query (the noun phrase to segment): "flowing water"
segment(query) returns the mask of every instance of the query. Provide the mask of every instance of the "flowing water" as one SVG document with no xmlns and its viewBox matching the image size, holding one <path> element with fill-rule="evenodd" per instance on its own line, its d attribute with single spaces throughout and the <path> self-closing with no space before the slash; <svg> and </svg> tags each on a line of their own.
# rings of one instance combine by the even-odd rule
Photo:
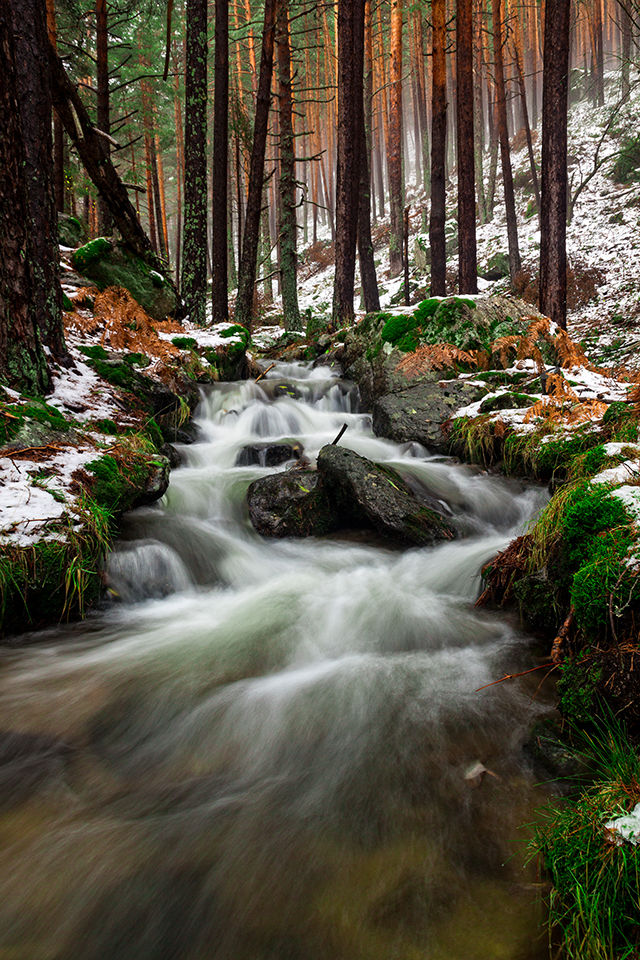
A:
<svg viewBox="0 0 640 960">
<path fill-rule="evenodd" d="M 535 874 L 523 870 L 523 831 L 541 797 L 521 750 L 529 728 L 544 709 L 536 692 L 539 674 L 478 690 L 504 674 L 526 670 L 535 663 L 530 643 L 506 618 L 474 609 L 481 566 L 519 531 L 542 502 L 543 494 L 406 446 L 375 438 L 353 388 L 325 370 L 295 364 L 278 366 L 264 381 L 219 385 L 206 394 L 198 411 L 199 441 L 182 450 L 185 458 L 161 503 L 132 513 L 108 573 L 116 600 L 85 623 L 40 635 L 37 643 L 2 652 L 0 683 L 0 845 L 0 960 L 436 960 L 532 960 L 546 955 Z M 311 459 L 347 423 L 343 445 L 400 469 L 412 485 L 438 497 L 464 536 L 436 547 L 399 551 L 369 535 L 274 541 L 262 540 L 250 527 L 244 499 L 249 482 L 274 470 L 234 465 L 244 445 L 272 438 L 298 439 Z"/>
</svg>

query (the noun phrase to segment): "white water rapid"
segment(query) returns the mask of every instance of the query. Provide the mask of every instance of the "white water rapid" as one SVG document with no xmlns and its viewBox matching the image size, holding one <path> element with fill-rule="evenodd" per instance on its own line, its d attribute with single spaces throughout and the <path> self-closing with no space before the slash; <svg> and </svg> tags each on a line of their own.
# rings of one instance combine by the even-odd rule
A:
<svg viewBox="0 0 640 960">
<path fill-rule="evenodd" d="M 108 569 L 114 600 L 85 623 L 39 635 L 36 642 L 2 651 L 0 665 L 0 959 L 13 960 L 536 960 L 546 955 L 535 877 L 523 870 L 523 831 L 541 797 L 521 751 L 528 730 L 545 708 L 536 694 L 540 673 L 485 688 L 491 681 L 536 665 L 529 642 L 506 617 L 474 609 L 481 567 L 523 527 L 543 501 L 543 493 L 429 454 L 417 445 L 405 447 L 372 436 L 369 416 L 358 412 L 357 392 L 327 369 L 282 363 L 262 381 L 218 385 L 205 395 L 197 415 L 199 441 L 186 448 L 163 501 L 133 513 Z M 300 441 L 309 460 L 346 422 L 349 426 L 340 443 L 372 459 L 389 463 L 444 503 L 464 536 L 452 543 L 401 551 L 365 536 L 267 541 L 251 530 L 244 499 L 249 482 L 278 468 L 234 465 L 247 444 L 286 439 Z"/>
</svg>

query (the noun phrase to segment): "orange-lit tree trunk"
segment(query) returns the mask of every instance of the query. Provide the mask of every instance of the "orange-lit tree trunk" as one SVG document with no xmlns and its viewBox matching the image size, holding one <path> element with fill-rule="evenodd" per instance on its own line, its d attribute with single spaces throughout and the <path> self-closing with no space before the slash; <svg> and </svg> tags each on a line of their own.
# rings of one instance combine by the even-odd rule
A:
<svg viewBox="0 0 640 960">
<path fill-rule="evenodd" d="M 265 0 L 260 70 L 256 103 L 245 225 L 241 260 L 239 269 L 235 319 L 250 329 L 252 321 L 262 202 L 266 145 L 271 95 L 276 16 L 277 8 L 276 0 Z"/>
<path fill-rule="evenodd" d="M 358 220 L 358 250 L 363 300 L 366 312 L 376 311 L 380 309 L 380 303 L 374 257 L 374 251 L 371 233 L 371 170 L 370 166 L 372 77 L 372 46 L 365 38 L 371 35 L 371 0 L 364 0 L 365 55 L 364 60 L 364 105 L 360 138 L 361 157 Z"/>
<path fill-rule="evenodd" d="M 429 230 L 431 261 L 431 279 L 430 288 L 432 296 L 444 296 L 446 292 L 446 260 L 445 215 L 446 192 L 445 187 L 445 170 L 447 127 L 446 58 L 446 9 L 445 0 L 432 0 L 432 125 L 431 148 L 431 205 Z"/>
<path fill-rule="evenodd" d="M 402 77 L 403 55 L 402 30 L 403 22 L 403 0 L 391 0 L 390 61 L 390 102 L 389 125 L 388 164 L 390 202 L 390 276 L 397 276 L 403 269 L 403 219 L 404 199 L 402 157 L 403 116 L 402 105 Z"/>
<path fill-rule="evenodd" d="M 513 179 L 507 121 L 507 110 L 504 71 L 503 44 L 502 0 L 494 0 L 493 12 L 494 19 L 493 28 L 495 77 L 497 101 L 497 114 L 506 216 L 510 270 L 512 283 L 521 267 L 518 238 Z"/>
<path fill-rule="evenodd" d="M 286 330 L 300 330 L 302 326 L 298 304 L 297 281 L 297 235 L 296 188 L 291 59 L 288 7 L 288 0 L 281 0 L 276 29 L 276 38 L 278 57 L 279 140 L 279 175 L 278 179 L 279 203 L 280 270 L 284 325 Z"/>
</svg>

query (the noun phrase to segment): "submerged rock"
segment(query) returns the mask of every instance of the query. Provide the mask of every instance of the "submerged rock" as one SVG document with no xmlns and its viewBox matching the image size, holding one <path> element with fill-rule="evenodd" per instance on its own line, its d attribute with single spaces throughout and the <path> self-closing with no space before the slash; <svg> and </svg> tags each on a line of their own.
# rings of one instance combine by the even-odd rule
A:
<svg viewBox="0 0 640 960">
<path fill-rule="evenodd" d="M 415 441 L 429 448 L 447 450 L 448 443 L 442 429 L 443 424 L 455 414 L 456 410 L 481 398 L 487 391 L 487 387 L 460 380 L 445 381 L 424 381 L 414 386 L 381 397 L 373 404 L 373 430 L 376 435 L 386 437 L 401 443 Z"/>
<path fill-rule="evenodd" d="M 245 447 L 239 452 L 235 462 L 235 466 L 251 466 L 256 465 L 266 467 L 277 466 L 291 460 L 298 460 L 302 456 L 303 448 L 300 443 L 265 443 L 252 444 Z"/>
<path fill-rule="evenodd" d="M 455 534 L 444 518 L 424 504 L 410 489 L 397 471 L 384 465 L 377 464 L 346 448 L 335 445 L 328 445 L 322 448 L 318 457 L 318 471 L 327 494 L 342 527 L 364 526 L 400 543 L 422 545 L 453 538 Z"/>
<path fill-rule="evenodd" d="M 258 479 L 249 486 L 247 495 L 250 519 L 255 529 L 264 536 L 283 537 L 321 536 L 337 529 L 338 520 L 328 498 L 320 477 L 316 471 L 296 469 Z"/>
</svg>

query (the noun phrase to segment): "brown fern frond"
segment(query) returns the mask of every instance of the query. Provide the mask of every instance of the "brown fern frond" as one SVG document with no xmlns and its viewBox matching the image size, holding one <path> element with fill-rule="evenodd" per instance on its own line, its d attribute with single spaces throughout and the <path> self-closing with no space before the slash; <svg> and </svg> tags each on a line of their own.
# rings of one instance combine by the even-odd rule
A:
<svg viewBox="0 0 640 960">
<path fill-rule="evenodd" d="M 559 373 L 550 373 L 547 378 L 546 385 L 546 392 L 548 396 L 561 400 L 570 399 L 579 403 L 579 398 L 563 376 Z"/>
<path fill-rule="evenodd" d="M 521 338 L 517 335 L 508 335 L 499 338 L 492 342 L 490 350 L 492 354 L 498 354 L 500 362 L 504 367 L 508 367 L 511 361 L 510 354 L 517 355 L 518 345 Z"/>
<path fill-rule="evenodd" d="M 561 412 L 559 403 L 555 398 L 545 397 L 536 403 L 528 409 L 524 417 L 524 422 L 528 423 L 537 418 L 543 418 L 550 421 L 559 421 Z"/>
<path fill-rule="evenodd" d="M 539 338 L 546 339 L 551 336 L 550 331 L 550 320 L 546 317 L 531 317 L 529 318 L 524 318 L 524 322 L 528 323 L 526 337 L 535 342 Z"/>
<path fill-rule="evenodd" d="M 466 351 L 447 343 L 423 345 L 405 356 L 396 366 L 396 371 L 401 372 L 408 378 L 412 378 L 426 372 L 433 370 L 454 369 L 458 364 L 475 365 L 476 361 L 475 352 Z"/>
</svg>

